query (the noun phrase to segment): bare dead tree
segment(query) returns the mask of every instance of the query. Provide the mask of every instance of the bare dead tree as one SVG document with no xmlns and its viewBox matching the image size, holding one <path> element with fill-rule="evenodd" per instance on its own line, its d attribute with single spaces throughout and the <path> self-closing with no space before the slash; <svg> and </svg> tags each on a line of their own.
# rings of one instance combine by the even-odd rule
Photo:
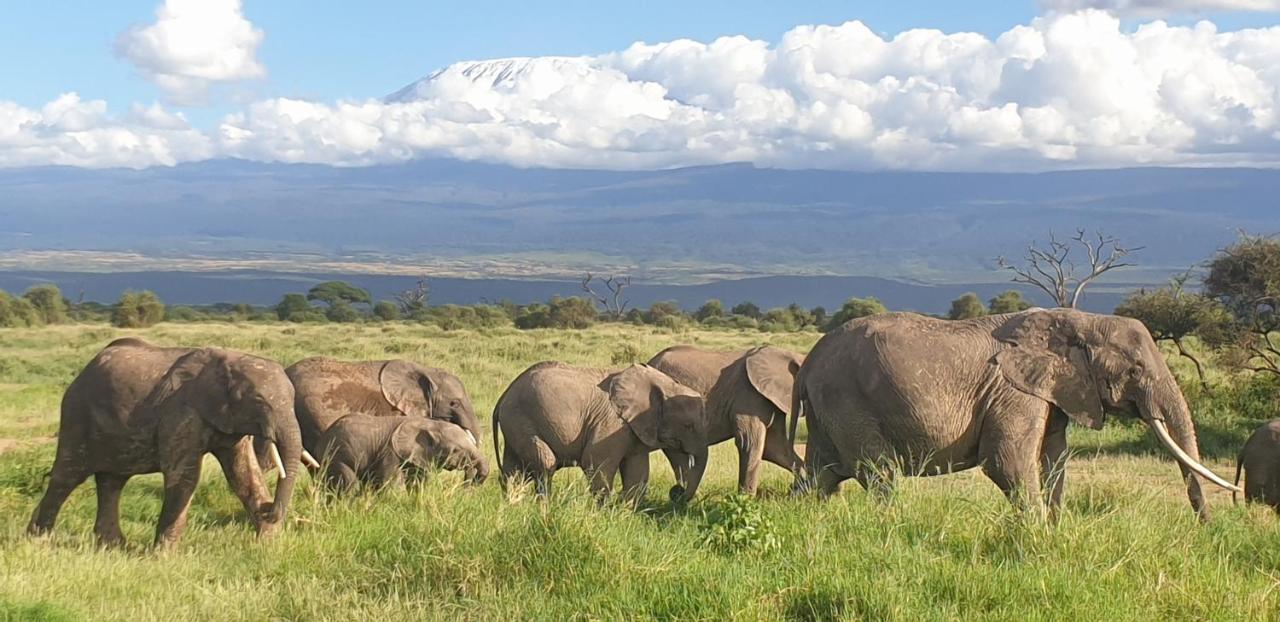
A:
<svg viewBox="0 0 1280 622">
<path fill-rule="evenodd" d="M 429 284 L 425 276 L 419 279 L 414 287 L 403 291 L 395 295 L 396 302 L 404 316 L 408 317 L 419 311 L 426 308 L 428 302 L 429 290 Z"/>
<path fill-rule="evenodd" d="M 587 271 L 581 283 L 582 290 L 590 295 L 595 303 L 603 308 L 605 313 L 615 320 L 621 319 L 625 314 L 630 299 L 623 298 L 625 289 L 631 285 L 631 276 L 610 276 L 606 278 L 599 278 Z M 602 295 L 596 292 L 591 286 L 592 280 L 599 280 L 608 290 L 608 295 Z"/>
<path fill-rule="evenodd" d="M 1068 240 L 1058 240 L 1051 231 L 1048 248 L 1040 248 L 1033 242 L 1028 248 L 1023 267 L 1015 265 L 1002 255 L 996 259 L 998 268 L 1013 272 L 1012 281 L 1033 286 L 1047 293 L 1059 307 L 1077 308 L 1086 287 L 1104 273 L 1134 264 L 1125 262 L 1125 258 L 1144 247 L 1124 247 L 1117 238 L 1108 236 L 1099 231 L 1093 237 L 1087 236 L 1085 229 L 1077 229 L 1077 234 Z M 1072 257 L 1072 250 L 1082 249 L 1087 263 L 1083 265 L 1083 274 L 1077 274 L 1077 266 Z"/>
</svg>

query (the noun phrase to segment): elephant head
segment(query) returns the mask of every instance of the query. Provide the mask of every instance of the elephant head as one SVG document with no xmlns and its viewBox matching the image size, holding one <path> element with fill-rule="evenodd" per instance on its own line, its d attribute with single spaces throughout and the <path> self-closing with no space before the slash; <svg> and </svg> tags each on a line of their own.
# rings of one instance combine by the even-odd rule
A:
<svg viewBox="0 0 1280 622">
<path fill-rule="evenodd" d="M 379 379 L 383 396 L 395 409 L 406 415 L 451 422 L 459 426 L 468 433 L 474 446 L 480 432 L 471 400 L 459 378 L 443 370 L 424 367 L 410 362 L 397 360 L 385 362 L 379 374 Z"/>
<path fill-rule="evenodd" d="M 997 338 L 1007 344 L 993 359 L 1003 377 L 1015 388 L 1051 403 L 1078 423 L 1096 429 L 1103 427 L 1105 412 L 1137 417 L 1152 429 L 1160 441 L 1176 457 L 1187 486 L 1190 502 L 1203 520 L 1209 515 L 1198 480 L 1191 476 L 1193 472 L 1226 489 L 1236 488 L 1200 464 L 1197 439 L 1189 408 L 1158 347 L 1143 324 L 1133 319 L 1059 309 L 1029 311 L 1014 315 L 994 333 Z"/>
<path fill-rule="evenodd" d="M 610 377 L 607 387 L 609 398 L 621 418 L 640 441 L 649 448 L 674 450 L 689 456 L 690 468 L 687 481 L 677 483 L 671 492 L 672 500 L 687 501 L 694 496 L 706 469 L 708 454 L 704 399 L 695 391 L 676 382 L 658 370 L 646 365 L 634 365 Z"/>
<path fill-rule="evenodd" d="M 162 420 L 185 411 L 196 413 L 204 423 L 223 435 L 257 437 L 267 443 L 281 474 L 269 515 L 254 518 L 261 533 L 266 534 L 281 526 L 288 508 L 303 452 L 298 424 L 294 412 L 294 387 L 281 366 L 273 361 L 214 348 L 203 348 L 185 355 L 172 366 L 151 398 L 161 413 Z"/>
<path fill-rule="evenodd" d="M 484 482 L 489 474 L 489 464 L 476 448 L 467 431 L 456 425 L 444 422 L 411 420 L 402 422 L 391 435 L 389 448 L 397 459 L 422 471 L 437 467 L 449 470 L 463 470 L 471 484 L 478 485 Z"/>
</svg>

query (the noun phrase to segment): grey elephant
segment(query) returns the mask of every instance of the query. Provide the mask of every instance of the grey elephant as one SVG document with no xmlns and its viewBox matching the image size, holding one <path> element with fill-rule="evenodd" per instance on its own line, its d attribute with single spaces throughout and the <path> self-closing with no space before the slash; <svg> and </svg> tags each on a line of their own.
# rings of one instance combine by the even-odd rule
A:
<svg viewBox="0 0 1280 622">
<path fill-rule="evenodd" d="M 124 544 L 119 524 L 119 502 L 122 489 L 131 476 L 158 471 L 164 475 L 164 495 L 155 541 L 160 547 L 177 543 L 185 527 L 188 507 L 199 480 L 203 456 L 211 451 L 221 464 L 228 483 L 243 504 L 261 536 L 273 533 L 283 524 L 303 453 L 298 426 L 293 411 L 294 389 L 279 363 L 217 348 L 161 348 L 131 337 L 114 341 L 95 356 L 69 386 L 63 397 L 57 449 L 49 484 L 29 523 L 28 532 L 36 536 L 50 531 L 67 496 L 91 475 L 95 478 L 98 510 L 94 529 L 99 542 L 106 545 Z M 268 497 L 249 437 L 264 439 L 282 473 L 273 500 Z"/>
<path fill-rule="evenodd" d="M 326 482 L 339 491 L 349 491 L 360 482 L 375 486 L 403 486 L 406 469 L 424 473 L 432 468 L 465 471 L 471 484 L 482 484 L 489 474 L 489 463 L 480 453 L 465 430 L 451 423 L 421 418 L 381 417 L 366 415 L 350 415 L 340 419 L 320 436 L 317 455 L 321 456 Z"/>
<path fill-rule="evenodd" d="M 426 418 L 451 422 L 463 428 L 475 440 L 480 433 L 471 400 L 461 380 L 451 372 L 401 360 L 349 362 L 320 357 L 299 361 L 285 370 L 296 389 L 296 409 L 304 446 L 314 454 L 320 435 L 339 419 L 350 414 L 364 414 L 374 416 L 404 416 Z"/>
<path fill-rule="evenodd" d="M 1242 469 L 1245 477 L 1243 490 L 1246 502 L 1257 503 L 1264 503 L 1280 514 L 1280 419 L 1274 419 L 1266 423 L 1254 431 L 1247 440 L 1237 457 L 1236 465 L 1235 484 L 1239 485 Z"/>
<path fill-rule="evenodd" d="M 957 321 L 940 320 L 909 313 L 890 313 L 851 321 L 823 336 L 809 353 L 796 378 L 790 436 L 794 439 L 794 422 L 802 410 L 810 423 L 805 468 L 823 496 L 836 492 L 841 481 L 851 477 L 881 493 L 888 493 L 897 469 L 912 475 L 931 475 L 979 467 L 1016 504 L 1042 513 L 1046 500 L 1051 517 L 1056 515 L 1065 481 L 1066 429 L 1068 419 L 1097 430 L 1103 425 L 1106 412 L 1141 419 L 1178 461 L 1191 503 L 1203 521 L 1210 517 L 1196 473 L 1227 489 L 1235 488 L 1200 464 L 1196 434 L 1188 406 L 1159 349 L 1144 326 L 1136 320 L 1064 309 L 1036 310 Z"/>
<path fill-rule="evenodd" d="M 610 493 L 615 477 L 621 471 L 624 498 L 634 502 L 643 497 L 648 483 L 650 451 L 671 448 L 691 457 L 686 479 L 678 481 L 670 492 L 672 500 L 680 503 L 693 497 L 705 471 L 708 456 L 703 421 L 704 399 L 696 392 L 650 366 L 636 365 L 616 371 L 577 368 L 556 362 L 545 362 L 533 365 L 517 377 L 499 399 L 493 414 L 494 451 L 500 458 L 501 481 L 505 490 L 511 478 L 520 477 L 534 482 L 539 496 L 549 495 L 551 477 L 559 467 L 580 466 L 588 476 L 592 492 L 602 499 Z M 506 437 L 506 448 L 500 446 L 499 431 Z"/>
<path fill-rule="evenodd" d="M 782 467 L 797 476 L 803 464 L 787 436 L 787 419 L 791 410 L 794 376 L 803 361 L 802 355 L 770 346 L 764 346 L 736 352 L 717 352 L 681 345 L 665 349 L 650 360 L 648 364 L 702 394 L 706 400 L 706 426 L 708 443 L 713 445 L 733 438 L 739 454 L 738 485 L 740 492 L 751 495 L 756 493 L 762 459 Z M 682 478 L 688 462 L 681 453 L 666 450 L 678 480 Z"/>
</svg>

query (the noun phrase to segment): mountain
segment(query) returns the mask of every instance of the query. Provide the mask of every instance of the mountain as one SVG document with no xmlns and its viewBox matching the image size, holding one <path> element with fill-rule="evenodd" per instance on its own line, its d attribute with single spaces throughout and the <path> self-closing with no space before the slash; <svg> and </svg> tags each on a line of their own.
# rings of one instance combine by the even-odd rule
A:
<svg viewBox="0 0 1280 622">
<path fill-rule="evenodd" d="M 492 60 L 459 62 L 436 71 L 424 78 L 415 82 L 384 98 L 387 103 L 407 102 L 429 97 L 434 84 L 443 81 L 459 80 L 489 87 L 511 87 L 524 78 L 540 78 L 550 75 L 583 76 L 601 69 L 584 57 L 513 57 Z M 553 87 L 558 83 L 552 82 Z"/>
<path fill-rule="evenodd" d="M 1243 230 L 1264 234 L 1280 230 L 1280 170 L 1152 168 L 1022 174 L 879 172 L 759 169 L 745 164 L 636 172 L 528 169 L 438 159 L 360 168 L 221 160 L 142 170 L 91 170 L 57 167 L 0 170 L 0 269 L 169 270 L 245 268 L 291 272 L 371 272 L 458 277 L 573 278 L 585 270 L 629 273 L 648 283 L 683 283 L 772 275 L 876 276 L 924 284 L 1005 283 L 1008 276 L 992 270 L 997 255 L 1021 256 L 1029 241 L 1073 233 L 1077 227 L 1101 229 L 1142 250 L 1133 257 L 1139 268 L 1115 274 L 1121 282 L 1153 283 L 1201 262 Z"/>
</svg>

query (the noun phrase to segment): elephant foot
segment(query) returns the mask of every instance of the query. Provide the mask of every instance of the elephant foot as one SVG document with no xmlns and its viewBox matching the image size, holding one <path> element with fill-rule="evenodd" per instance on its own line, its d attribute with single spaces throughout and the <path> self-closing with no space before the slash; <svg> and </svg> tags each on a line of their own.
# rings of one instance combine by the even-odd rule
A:
<svg viewBox="0 0 1280 622">
<path fill-rule="evenodd" d="M 265 540 L 274 538 L 282 529 L 283 522 L 272 522 L 263 520 L 255 524 L 256 532 L 258 540 Z"/>
<path fill-rule="evenodd" d="M 669 500 L 673 506 L 682 507 L 688 504 L 688 499 L 686 495 L 686 490 L 683 486 L 675 485 L 670 488 L 668 495 Z"/>
</svg>

